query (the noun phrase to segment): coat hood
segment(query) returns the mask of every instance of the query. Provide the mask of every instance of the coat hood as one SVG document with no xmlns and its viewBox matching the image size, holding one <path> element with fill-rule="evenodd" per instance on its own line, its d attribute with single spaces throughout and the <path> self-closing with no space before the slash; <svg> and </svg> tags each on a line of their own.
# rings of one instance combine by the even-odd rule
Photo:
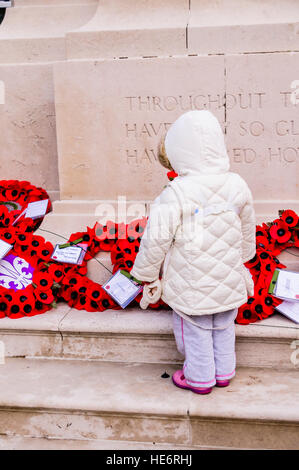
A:
<svg viewBox="0 0 299 470">
<path fill-rule="evenodd" d="M 217 119 L 210 111 L 204 110 L 198 110 L 196 111 L 190 111 L 180 116 L 172 125 L 168 131 L 165 140 L 165 148 L 167 156 L 173 168 L 179 175 L 206 174 L 220 174 L 229 171 L 229 160 L 225 145 L 223 132 Z"/>
</svg>

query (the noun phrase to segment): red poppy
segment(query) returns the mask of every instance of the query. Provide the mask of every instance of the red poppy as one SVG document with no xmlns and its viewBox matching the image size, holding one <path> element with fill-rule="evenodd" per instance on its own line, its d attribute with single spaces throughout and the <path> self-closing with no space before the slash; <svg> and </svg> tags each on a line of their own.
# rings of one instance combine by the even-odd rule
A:
<svg viewBox="0 0 299 470">
<path fill-rule="evenodd" d="M 245 263 L 245 265 L 248 269 L 252 270 L 251 269 L 258 265 L 259 261 L 259 259 L 256 253 L 255 255 L 252 259 Z"/>
<path fill-rule="evenodd" d="M 100 242 L 100 249 L 101 251 L 110 252 L 115 243 L 115 240 L 113 239 L 109 239 L 107 238 Z"/>
<path fill-rule="evenodd" d="M 36 249 L 38 255 L 42 260 L 46 262 L 50 260 L 54 250 L 53 245 L 49 242 L 43 242 L 45 243 L 41 244 L 40 245 L 37 250 Z"/>
<path fill-rule="evenodd" d="M 171 172 L 167 172 L 167 176 L 170 181 L 171 181 L 177 177 L 179 175 L 174 171 L 169 171 Z"/>
<path fill-rule="evenodd" d="M 263 236 L 267 238 L 268 236 L 269 231 L 269 227 L 265 224 L 261 224 L 263 225 L 257 225 L 256 228 L 256 237 Z"/>
<path fill-rule="evenodd" d="M 143 234 L 146 226 L 147 220 L 145 217 L 144 218 L 136 220 L 127 225 L 127 234 L 128 238 L 138 239 L 138 238 L 142 237 Z"/>
<path fill-rule="evenodd" d="M 8 304 L 9 304 L 8 300 L 3 296 L 5 295 L 1 295 L 0 298 L 0 318 L 4 318 L 8 309 Z"/>
<path fill-rule="evenodd" d="M 236 321 L 239 324 L 247 324 L 258 321 L 262 318 L 255 308 L 255 301 L 253 301 L 253 302 L 249 304 L 248 302 L 244 304 L 239 308 L 237 316 Z M 258 310 L 260 310 L 260 307 L 258 307 Z"/>
<path fill-rule="evenodd" d="M 122 252 L 120 251 L 113 250 L 111 253 L 111 260 L 112 264 L 114 264 L 121 261 L 122 259 L 123 261 L 124 256 Z"/>
<path fill-rule="evenodd" d="M 291 237 L 291 233 L 286 223 L 279 219 L 276 219 L 270 229 L 270 233 L 271 237 L 279 243 L 286 243 Z"/>
<path fill-rule="evenodd" d="M 37 287 L 38 290 L 46 291 L 50 289 L 51 288 L 53 284 L 53 280 L 51 275 L 49 273 L 45 272 L 39 272 L 35 271 L 33 275 L 33 282 Z"/>
<path fill-rule="evenodd" d="M 43 303 L 47 305 L 51 304 L 55 299 L 54 298 L 53 293 L 51 289 L 47 290 L 41 290 L 37 288 L 36 290 L 35 288 L 35 295 L 37 299 L 38 300 Z"/>
<path fill-rule="evenodd" d="M 14 230 L 9 228 L 7 229 L 0 229 L 0 236 L 1 240 L 5 241 L 5 242 L 10 244 L 14 244 L 16 240 L 16 235 Z"/>
<path fill-rule="evenodd" d="M 77 292 L 79 296 L 80 295 L 87 295 L 88 289 L 89 279 L 84 276 L 78 276 L 77 278 L 77 282 L 76 284 L 72 286 L 72 290 Z"/>
<path fill-rule="evenodd" d="M 262 313 L 263 318 L 266 318 L 274 313 L 275 307 L 281 303 L 281 301 L 280 301 L 271 295 L 270 295 L 266 289 L 263 289 L 261 295 L 259 296 L 259 300 L 263 307 L 263 315 Z"/>
<path fill-rule="evenodd" d="M 46 312 L 50 309 L 50 305 L 48 305 L 44 303 L 38 299 L 36 299 L 34 307 L 34 311 L 35 315 L 40 314 L 42 314 Z"/>
<path fill-rule="evenodd" d="M 107 227 L 97 222 L 95 225 L 94 230 L 94 238 L 99 241 L 102 241 L 106 239 L 107 237 Z"/>
<path fill-rule="evenodd" d="M 62 265 L 54 263 L 50 265 L 48 269 L 49 274 L 50 274 L 55 282 L 60 283 L 63 279 L 65 275 L 63 263 Z"/>
<path fill-rule="evenodd" d="M 21 291 L 20 294 L 20 304 L 21 310 L 24 316 L 34 316 L 35 314 L 34 305 L 35 307 L 35 298 L 31 288 L 29 291 L 28 287 L 25 291 Z"/>
<path fill-rule="evenodd" d="M 7 227 L 11 226 L 14 220 L 14 217 L 3 204 L 0 207 L 0 227 Z"/>
<path fill-rule="evenodd" d="M 20 193 L 21 192 L 17 189 L 10 188 L 12 189 L 7 189 L 5 195 L 6 193 L 6 198 L 9 202 L 11 200 L 15 200 L 19 199 Z"/>
<path fill-rule="evenodd" d="M 257 250 L 270 250 L 271 248 L 271 243 L 269 239 L 267 237 L 263 236 L 257 236 L 256 239 L 256 244 Z"/>
<path fill-rule="evenodd" d="M 264 288 L 268 291 L 273 275 L 274 269 L 270 271 L 266 271 L 261 272 L 260 277 L 259 275 L 258 287 L 263 288 Z"/>
<path fill-rule="evenodd" d="M 88 310 L 86 311 L 91 312 L 102 311 L 99 306 L 96 300 L 86 297 L 85 310 Z"/>
<path fill-rule="evenodd" d="M 63 283 L 64 287 L 66 285 L 73 287 L 75 287 L 80 281 L 81 276 L 79 275 L 71 269 L 66 275 L 64 278 Z"/>
<path fill-rule="evenodd" d="M 90 299 L 95 300 L 96 302 L 100 300 L 103 295 L 104 290 L 102 288 L 99 284 L 92 282 L 94 281 L 89 280 L 89 282 L 86 287 L 86 296 Z"/>
<path fill-rule="evenodd" d="M 284 210 L 281 216 L 281 220 L 287 224 L 289 228 L 290 227 L 294 227 L 298 224 L 299 220 L 299 218 L 297 214 L 294 211 L 290 210 Z"/>
<path fill-rule="evenodd" d="M 111 221 L 107 221 L 106 226 L 107 238 L 110 240 L 114 240 L 118 237 L 117 236 L 118 227 L 116 223 Z"/>
</svg>

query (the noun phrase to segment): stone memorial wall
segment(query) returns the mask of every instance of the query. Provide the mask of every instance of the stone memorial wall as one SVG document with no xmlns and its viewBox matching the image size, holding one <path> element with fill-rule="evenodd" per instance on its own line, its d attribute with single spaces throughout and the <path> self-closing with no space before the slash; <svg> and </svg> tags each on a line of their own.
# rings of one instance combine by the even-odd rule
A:
<svg viewBox="0 0 299 470">
<path fill-rule="evenodd" d="M 116 200 L 120 195 L 130 200 L 150 201 L 160 192 L 166 181 L 166 175 L 157 162 L 158 143 L 171 124 L 181 113 L 190 109 L 210 109 L 219 119 L 224 130 L 232 169 L 244 177 L 253 191 L 257 212 L 262 218 L 275 215 L 278 208 L 291 207 L 298 211 L 299 112 L 299 4 L 297 0 L 241 0 L 189 0 L 81 0 L 65 0 L 61 2 L 45 0 L 19 0 L 6 19 L 5 28 L 0 27 L 0 45 L 5 43 L 24 12 L 51 12 L 52 20 L 46 34 L 42 34 L 44 17 L 40 16 L 40 23 L 34 44 L 45 51 L 30 55 L 29 38 L 23 41 L 23 55 L 28 63 L 21 63 L 22 49 L 16 48 L 8 57 L 16 57 L 15 64 L 9 64 L 10 82 L 14 84 L 13 71 L 21 71 L 15 77 L 17 89 L 22 91 L 25 102 L 10 90 L 9 114 L 19 100 L 29 124 L 20 113 L 6 136 L 6 151 L 2 150 L 1 164 L 6 176 L 9 170 L 4 160 L 15 148 L 17 174 L 29 172 L 30 165 L 37 170 L 32 182 L 42 181 L 48 189 L 59 189 L 66 212 L 75 212 L 84 201 Z M 14 34 L 22 35 L 22 28 L 17 26 Z M 30 109 L 30 92 L 34 106 Z"/>
<path fill-rule="evenodd" d="M 0 28 L 0 82 L 5 89 L 5 95 L 0 104 L 0 125 L 1 129 L 0 146 L 0 163 L 1 179 L 12 179 L 29 180 L 35 185 L 45 187 L 49 192 L 53 200 L 59 198 L 59 179 L 57 157 L 56 118 L 55 113 L 53 71 L 53 62 L 66 60 L 65 33 L 70 29 L 77 28 L 88 21 L 94 14 L 98 4 L 97 0 L 15 0 L 13 8 L 8 8 Z"/>
<path fill-rule="evenodd" d="M 56 66 L 56 109 L 59 127 L 62 131 L 58 138 L 60 145 L 60 168 L 62 197 L 78 199 L 116 199 L 118 195 L 125 195 L 130 199 L 152 199 L 161 189 L 165 183 L 165 174 L 157 162 L 158 143 L 171 124 L 181 113 L 191 109 L 209 109 L 218 117 L 226 134 L 226 141 L 232 169 L 244 177 L 254 192 L 257 208 L 260 213 L 271 213 L 283 205 L 298 208 L 299 124 L 295 77 L 299 77 L 299 57 L 297 53 L 267 54 L 229 56 L 135 59 L 123 61 L 92 61 L 64 63 Z"/>
</svg>

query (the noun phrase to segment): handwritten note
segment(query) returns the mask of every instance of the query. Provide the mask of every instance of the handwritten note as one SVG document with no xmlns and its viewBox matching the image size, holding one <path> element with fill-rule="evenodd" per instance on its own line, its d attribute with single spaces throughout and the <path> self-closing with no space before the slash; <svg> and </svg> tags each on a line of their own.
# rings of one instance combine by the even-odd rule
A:
<svg viewBox="0 0 299 470">
<path fill-rule="evenodd" d="M 51 257 L 52 259 L 56 261 L 61 262 L 72 264 L 81 264 L 84 257 L 85 253 L 82 247 L 78 246 L 71 246 L 64 248 L 60 248 L 58 244 L 57 244 Z M 83 251 L 83 259 L 82 257 L 82 250 Z"/>
<path fill-rule="evenodd" d="M 142 291 L 143 287 L 136 283 L 132 280 L 123 275 L 119 269 L 113 277 L 102 286 L 105 291 L 123 308 L 124 308 Z"/>
</svg>

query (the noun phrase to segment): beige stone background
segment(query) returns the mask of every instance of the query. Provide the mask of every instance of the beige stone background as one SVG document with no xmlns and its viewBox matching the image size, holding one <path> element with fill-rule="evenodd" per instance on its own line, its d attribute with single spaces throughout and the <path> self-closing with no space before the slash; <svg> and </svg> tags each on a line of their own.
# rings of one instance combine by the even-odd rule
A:
<svg viewBox="0 0 299 470">
<path fill-rule="evenodd" d="M 224 129 L 233 171 L 240 173 L 248 182 L 254 194 L 257 212 L 262 218 L 276 215 L 277 209 L 288 207 L 298 210 L 299 120 L 299 106 L 293 103 L 296 92 L 291 86 L 299 77 L 299 4 L 297 0 L 210 0 L 15 0 L 15 7 L 8 10 L 0 29 L 0 79 L 5 83 L 5 103 L 0 105 L 1 140 L 0 153 L 1 177 L 24 179 L 45 187 L 54 199 L 62 198 L 56 209 L 61 214 L 94 212 L 92 201 L 115 200 L 120 194 L 131 200 L 149 201 L 161 191 L 167 178 L 157 162 L 157 144 L 175 118 L 188 109 L 209 109 L 217 115 Z"/>
</svg>

